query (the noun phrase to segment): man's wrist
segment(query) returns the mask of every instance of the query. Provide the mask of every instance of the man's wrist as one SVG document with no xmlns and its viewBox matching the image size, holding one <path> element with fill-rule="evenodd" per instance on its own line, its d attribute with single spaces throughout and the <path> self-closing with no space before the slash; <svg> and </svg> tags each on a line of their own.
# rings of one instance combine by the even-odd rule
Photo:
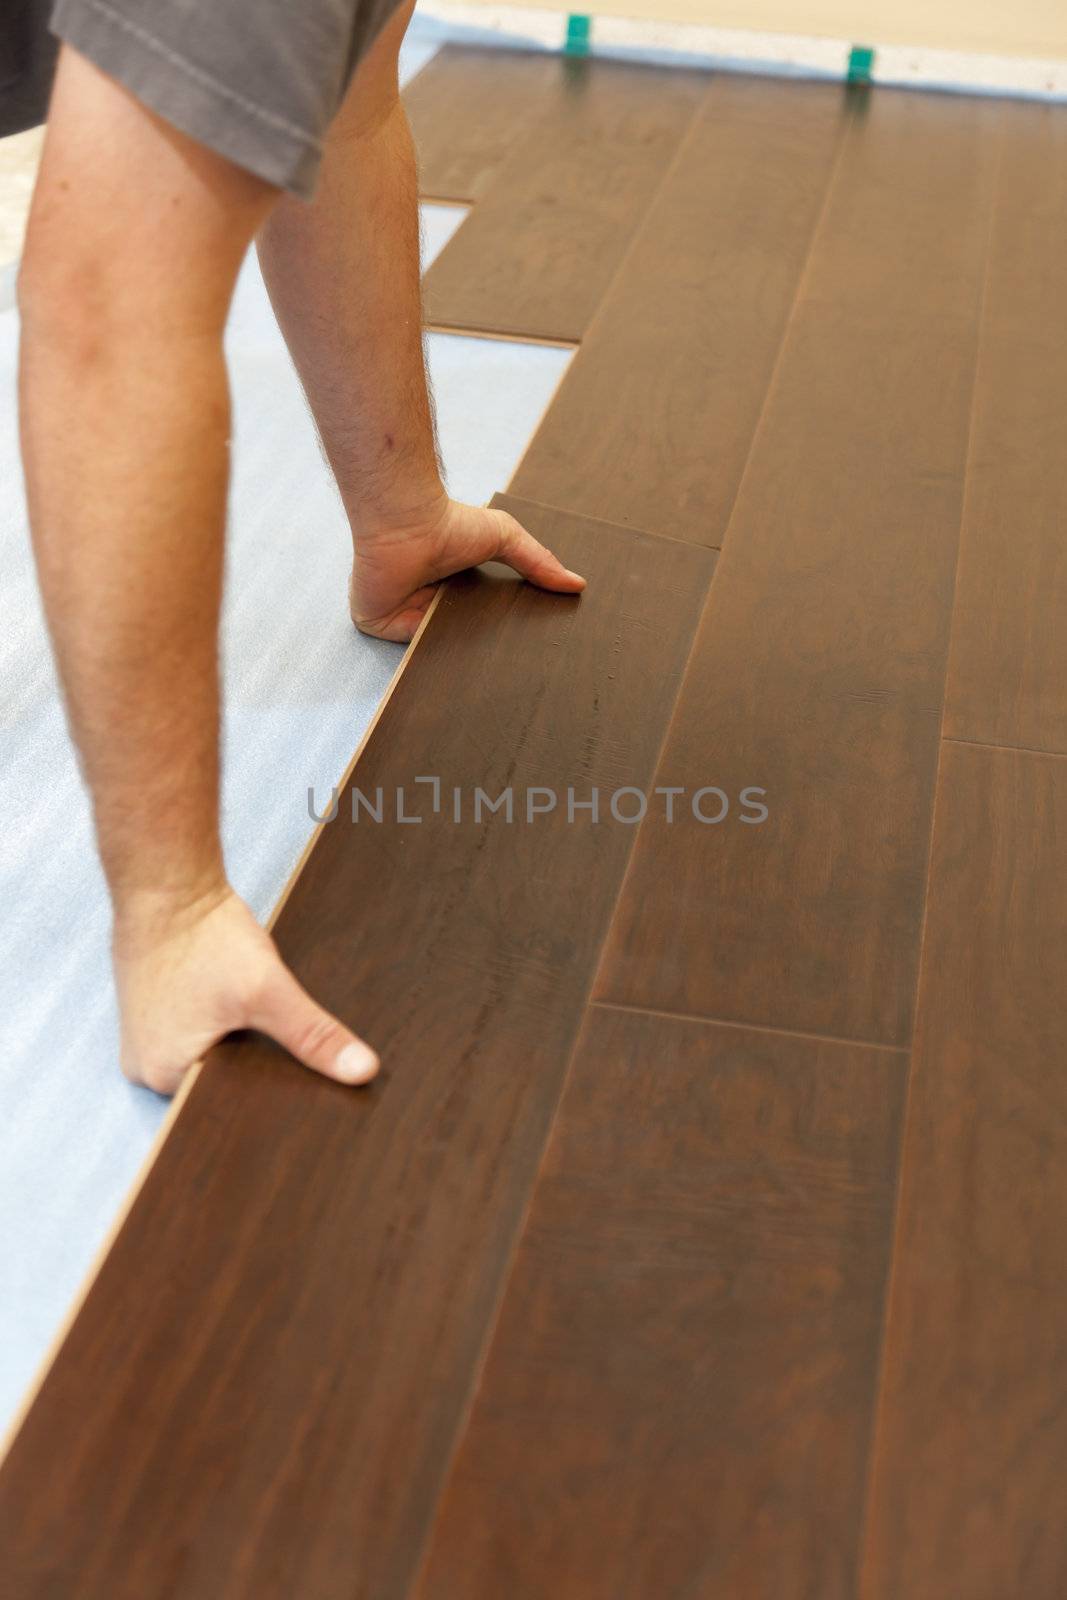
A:
<svg viewBox="0 0 1067 1600">
<path fill-rule="evenodd" d="M 409 534 L 422 534 L 440 524 L 446 513 L 451 500 L 439 478 L 435 484 L 428 485 L 424 491 L 411 491 L 374 502 L 366 502 L 347 508 L 353 537 L 357 544 L 381 538 L 389 540 L 401 538 Z"/>
<path fill-rule="evenodd" d="M 225 900 L 232 892 L 220 860 L 216 866 L 183 878 L 137 886 L 125 885 L 113 891 L 113 946 L 118 956 L 131 949 L 140 949 L 179 928 L 197 922 Z"/>
</svg>

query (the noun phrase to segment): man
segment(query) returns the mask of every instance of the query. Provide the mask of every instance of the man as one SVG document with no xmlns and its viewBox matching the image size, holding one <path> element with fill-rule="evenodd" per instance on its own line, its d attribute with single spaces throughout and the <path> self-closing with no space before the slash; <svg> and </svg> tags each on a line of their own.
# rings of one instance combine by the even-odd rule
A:
<svg viewBox="0 0 1067 1600">
<path fill-rule="evenodd" d="M 543 587 L 573 593 L 584 585 L 505 513 L 450 502 L 439 475 L 422 353 L 415 159 L 397 88 L 397 54 L 413 5 L 382 0 L 60 0 L 52 23 L 62 43 L 19 284 L 22 331 L 20 386 L 22 444 L 35 553 L 73 733 L 80 750 L 114 909 L 113 953 L 122 1024 L 121 1065 L 130 1078 L 169 1094 L 216 1039 L 244 1026 L 270 1034 L 309 1067 L 347 1083 L 365 1083 L 378 1069 L 376 1054 L 304 992 L 225 878 L 218 831 L 218 628 L 228 463 L 229 404 L 221 338 L 237 271 L 252 239 L 351 523 L 355 555 L 350 601 L 355 625 L 384 639 L 410 640 L 441 578 L 491 557 Z"/>
</svg>

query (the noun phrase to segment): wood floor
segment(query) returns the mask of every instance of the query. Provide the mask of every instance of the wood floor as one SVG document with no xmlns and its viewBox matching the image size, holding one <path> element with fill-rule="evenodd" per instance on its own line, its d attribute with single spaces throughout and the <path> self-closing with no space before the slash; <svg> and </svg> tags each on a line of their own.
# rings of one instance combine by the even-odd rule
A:
<svg viewBox="0 0 1067 1600">
<path fill-rule="evenodd" d="M 20 1600 L 1037 1600 L 1067 1595 L 1067 1278 L 1067 647 L 1065 637 L 1067 108 L 447 49 L 409 89 L 427 193 L 475 206 L 428 276 L 429 315 L 452 326 L 581 343 L 504 502 L 590 582 L 580 599 L 549 597 L 492 568 L 449 583 L 281 911 L 275 934 L 300 979 L 383 1050 L 385 1074 L 362 1094 L 311 1077 L 255 1036 L 220 1046 L 188 1095 L 0 1470 L 4 1594 Z"/>
</svg>

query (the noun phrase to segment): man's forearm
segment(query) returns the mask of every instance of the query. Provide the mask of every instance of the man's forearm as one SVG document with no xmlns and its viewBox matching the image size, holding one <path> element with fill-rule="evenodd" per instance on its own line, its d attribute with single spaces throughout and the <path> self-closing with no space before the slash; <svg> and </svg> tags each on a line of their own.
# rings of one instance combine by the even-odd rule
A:
<svg viewBox="0 0 1067 1600">
<path fill-rule="evenodd" d="M 416 161 L 406 117 L 393 84 L 358 85 L 331 131 L 315 198 L 311 206 L 285 197 L 273 211 L 258 240 L 259 256 L 274 308 L 296 362 L 355 535 L 424 521 L 444 502 L 422 346 Z"/>
<path fill-rule="evenodd" d="M 273 305 L 300 375 L 348 515 L 356 550 L 349 600 L 354 623 L 365 632 L 403 643 L 411 639 L 425 617 L 439 582 L 463 568 L 493 559 L 506 561 L 533 583 L 575 594 L 583 585 L 505 512 L 451 502 L 441 481 L 423 351 L 416 161 L 397 87 L 397 50 L 412 6 L 401 5 L 362 65 L 330 134 L 313 205 L 283 197 L 258 236 L 260 258 Z"/>
</svg>

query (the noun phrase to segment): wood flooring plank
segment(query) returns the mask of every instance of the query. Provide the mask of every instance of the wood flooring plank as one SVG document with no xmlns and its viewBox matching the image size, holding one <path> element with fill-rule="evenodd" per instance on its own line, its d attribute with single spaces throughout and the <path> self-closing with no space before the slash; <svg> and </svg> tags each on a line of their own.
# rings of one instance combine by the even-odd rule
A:
<svg viewBox="0 0 1067 1600">
<path fill-rule="evenodd" d="M 424 280 L 425 315 L 430 325 L 574 341 L 581 340 L 690 124 L 709 83 L 708 73 L 609 60 L 559 57 L 556 64 L 557 77 L 537 119 L 498 170 L 494 182 L 429 269 Z"/>
<path fill-rule="evenodd" d="M 470 1421 L 442 1502 L 416 1600 L 727 1600 L 853 1600 L 865 1463 L 874 1404 L 906 1054 L 593 1007 L 581 1036 Z"/>
<path fill-rule="evenodd" d="M 616 522 L 716 547 L 722 542 L 847 117 L 847 96 L 840 86 L 723 75 L 715 78 L 695 124 L 512 482 L 516 493 Z"/>
<path fill-rule="evenodd" d="M 447 42 L 404 88 L 403 98 L 418 153 L 420 195 L 428 199 L 473 202 L 483 197 L 509 153 L 522 141 L 559 74 L 558 58 L 546 52 L 470 47 Z"/>
<path fill-rule="evenodd" d="M 347 792 L 293 887 L 274 931 L 284 956 L 316 997 L 383 1050 L 383 1077 L 357 1093 L 303 1072 L 266 1041 L 250 1036 L 215 1051 L 173 1127 L 0 1472 L 0 1543 L 6 1592 L 31 1600 L 392 1600 L 406 1593 L 544 1141 L 634 831 L 568 817 L 562 790 L 648 783 L 712 568 L 709 553 L 508 503 L 590 583 L 581 599 L 553 597 L 493 571 L 452 580 L 350 779 L 373 804 L 381 786 L 384 822 L 351 824 Z M 528 785 L 562 791 L 556 809 L 526 824 L 522 798 Z M 473 817 L 475 785 L 495 800 L 511 786 L 518 811 Z M 417 778 L 440 777 L 443 809 L 434 814 L 432 787 Z M 394 821 L 397 786 L 415 825 Z M 456 786 L 464 796 L 458 825 L 451 809 Z M 269 803 L 303 804 L 303 796 L 283 793 Z"/>
<path fill-rule="evenodd" d="M 597 996 L 640 1006 L 898 1046 L 910 1037 L 943 689 L 954 586 L 979 308 L 1000 107 L 988 103 L 880 91 L 852 128 L 715 578 L 657 777 L 657 786 L 720 786 L 732 803 L 725 821 L 705 825 L 683 801 L 671 826 L 658 808 L 643 826 L 597 985 Z M 769 818 L 746 826 L 739 798 L 747 787 L 763 788 Z M 710 796 L 701 809 L 714 820 L 722 804 Z"/>
<path fill-rule="evenodd" d="M 1067 256 L 1067 115 L 1062 107 L 1018 104 L 1005 107 L 1005 155 L 997 202 L 977 383 L 977 403 L 947 694 L 945 732 L 957 738 L 1067 752 L 1067 494 L 1067 468 L 1062 437 L 1067 404 L 1067 321 L 1063 313 L 1063 264 Z"/>
<path fill-rule="evenodd" d="M 1067 1458 L 1067 1288 L 1063 1265 L 1067 1220 L 1067 988 L 1067 760 L 946 743 L 943 748 L 919 1006 L 902 1166 L 900 1207 L 862 1600 L 941 1600 L 950 1593 L 972 1600 L 1052 1600 L 1067 1592 L 1067 1546 L 1062 1517 Z"/>
</svg>

